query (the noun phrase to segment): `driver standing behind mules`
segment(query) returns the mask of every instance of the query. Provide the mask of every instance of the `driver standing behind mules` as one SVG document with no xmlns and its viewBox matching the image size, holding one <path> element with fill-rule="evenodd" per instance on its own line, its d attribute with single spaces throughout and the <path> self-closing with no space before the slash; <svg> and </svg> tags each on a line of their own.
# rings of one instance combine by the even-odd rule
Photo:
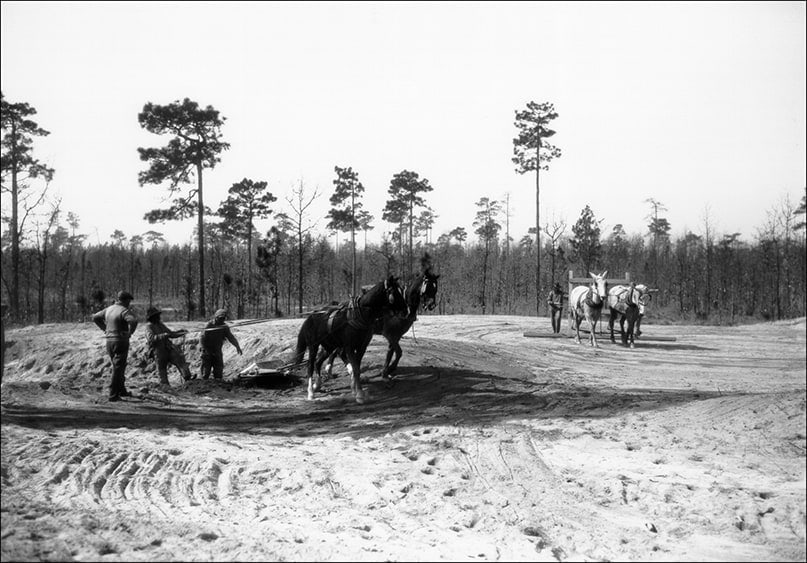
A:
<svg viewBox="0 0 807 563">
<path fill-rule="evenodd" d="M 161 321 L 161 310 L 155 307 L 150 307 L 147 312 L 146 339 L 149 350 L 153 352 L 161 385 L 169 385 L 167 370 L 169 364 L 176 366 L 185 381 L 193 378 L 182 351 L 173 344 L 170 339 L 182 337 L 188 333 L 184 328 L 173 332 Z"/>
<path fill-rule="evenodd" d="M 548 294 L 547 302 L 550 308 L 551 321 L 554 334 L 560 333 L 562 316 L 564 293 L 560 283 L 556 282 L 553 287 L 552 291 Z"/>
<path fill-rule="evenodd" d="M 227 313 L 226 309 L 220 309 L 215 312 L 213 320 L 209 321 L 206 325 L 203 331 L 200 339 L 202 354 L 202 375 L 203 379 L 208 379 L 212 367 L 214 379 L 222 379 L 223 373 L 223 359 L 222 348 L 225 338 L 236 348 L 238 355 L 242 354 L 241 348 L 237 340 L 232 333 L 228 325 L 224 324 Z"/>
</svg>

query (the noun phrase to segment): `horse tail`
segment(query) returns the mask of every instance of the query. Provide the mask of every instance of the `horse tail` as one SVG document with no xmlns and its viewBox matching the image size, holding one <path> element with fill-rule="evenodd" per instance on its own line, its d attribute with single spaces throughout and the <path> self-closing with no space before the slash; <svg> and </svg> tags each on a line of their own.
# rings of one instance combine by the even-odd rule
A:
<svg viewBox="0 0 807 563">
<path fill-rule="evenodd" d="M 302 364 L 304 354 L 307 347 L 306 329 L 308 328 L 307 326 L 311 317 L 308 317 L 304 322 L 298 334 L 297 342 L 294 359 L 294 364 Z"/>
</svg>

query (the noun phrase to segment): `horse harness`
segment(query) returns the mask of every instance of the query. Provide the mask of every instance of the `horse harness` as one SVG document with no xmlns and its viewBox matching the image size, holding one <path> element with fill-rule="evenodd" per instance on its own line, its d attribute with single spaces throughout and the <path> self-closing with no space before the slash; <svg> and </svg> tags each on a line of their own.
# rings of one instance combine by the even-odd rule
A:
<svg viewBox="0 0 807 563">
<path fill-rule="evenodd" d="M 620 291 L 616 296 L 619 302 L 624 302 L 626 306 L 638 306 L 640 302 L 641 296 L 641 292 L 633 288 L 625 288 Z M 634 294 L 639 293 L 639 298 L 634 298 Z"/>
<path fill-rule="evenodd" d="M 593 299 L 594 292 L 593 288 L 589 288 L 585 298 L 584 302 L 588 307 L 593 308 L 602 308 L 605 301 L 601 298 L 599 303 L 595 303 Z"/>
<path fill-rule="evenodd" d="M 354 328 L 360 330 L 371 330 L 376 319 L 371 314 L 373 308 L 359 305 L 359 301 L 360 297 L 356 296 L 351 298 L 346 305 L 341 305 L 329 313 L 327 324 L 328 332 L 330 333 L 337 329 L 341 323 L 337 323 L 337 319 L 341 313 L 345 313 L 345 317 L 349 325 Z M 395 289 L 391 287 L 385 287 L 385 291 L 388 295 L 388 300 L 392 303 L 392 296 L 388 294 Z"/>
<path fill-rule="evenodd" d="M 356 297 L 350 299 L 346 305 L 342 305 L 328 312 L 327 327 L 329 334 L 340 327 L 345 321 L 354 328 L 361 330 L 366 330 L 371 327 L 374 320 L 369 315 L 371 308 L 367 307 L 363 307 L 358 304 L 358 298 Z M 321 311 L 324 313 L 329 311 Z"/>
</svg>

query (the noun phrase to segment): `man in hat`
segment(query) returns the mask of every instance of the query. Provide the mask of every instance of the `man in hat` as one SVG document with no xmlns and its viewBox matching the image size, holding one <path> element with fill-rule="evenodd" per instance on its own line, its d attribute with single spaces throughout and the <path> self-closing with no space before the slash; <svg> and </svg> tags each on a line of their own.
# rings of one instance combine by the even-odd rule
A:
<svg viewBox="0 0 807 563">
<path fill-rule="evenodd" d="M 94 314 L 92 320 L 106 334 L 106 348 L 112 362 L 112 378 L 109 393 L 109 402 L 119 401 L 121 397 L 131 396 L 125 385 L 125 372 L 129 347 L 129 341 L 139 322 L 129 307 L 134 297 L 127 291 L 120 291 L 114 304 Z"/>
<path fill-rule="evenodd" d="M 227 313 L 226 309 L 220 309 L 215 312 L 213 319 L 207 323 L 200 339 L 202 354 L 202 375 L 203 379 L 208 379 L 212 367 L 214 379 L 221 379 L 223 374 L 223 359 L 222 348 L 225 338 L 236 348 L 238 355 L 242 354 L 241 348 L 237 340 L 232 333 L 228 325 L 224 324 Z"/>
<path fill-rule="evenodd" d="M 193 379 L 183 352 L 171 342 L 171 339 L 185 336 L 187 332 L 184 328 L 173 332 L 161 320 L 161 310 L 152 306 L 147 310 L 146 317 L 148 322 L 145 329 L 147 343 L 150 351 L 154 356 L 161 384 L 169 385 L 167 370 L 169 364 L 176 366 L 185 381 Z"/>
<path fill-rule="evenodd" d="M 553 287 L 553 289 L 549 294 L 547 300 L 550 310 L 551 321 L 554 334 L 560 333 L 564 297 L 564 293 L 560 283 L 556 282 Z"/>
</svg>

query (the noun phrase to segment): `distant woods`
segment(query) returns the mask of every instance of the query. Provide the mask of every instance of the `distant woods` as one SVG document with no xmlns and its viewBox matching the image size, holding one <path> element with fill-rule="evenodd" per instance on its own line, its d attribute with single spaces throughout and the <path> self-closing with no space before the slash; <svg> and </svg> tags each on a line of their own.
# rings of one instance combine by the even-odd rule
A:
<svg viewBox="0 0 807 563">
<path fill-rule="evenodd" d="M 90 241 L 78 216 L 66 210 L 46 190 L 56 172 L 35 158 L 35 142 L 48 132 L 31 119 L 37 111 L 26 104 L 13 104 L 2 99 L 2 293 L 11 320 L 17 323 L 79 321 L 108 303 L 119 289 L 131 290 L 141 317 L 150 304 L 176 310 L 173 319 L 200 319 L 219 307 L 229 308 L 234 319 L 292 316 L 316 306 L 353 295 L 358 288 L 392 274 L 407 278 L 418 269 L 422 255 L 430 254 L 433 270 L 441 275 L 437 314 L 546 314 L 546 296 L 554 281 L 565 282 L 571 269 L 579 276 L 606 269 L 616 278 L 629 271 L 632 279 L 656 289 L 647 320 L 726 323 L 805 316 L 805 231 L 805 195 L 797 205 L 787 198 L 771 202 L 766 221 L 755 229 L 750 242 L 741 240 L 740 233 L 718 233 L 708 214 L 697 229 L 673 238 L 663 202 L 647 199 L 646 231 L 628 234 L 619 223 L 604 232 L 602 219 L 586 204 L 572 221 L 544 220 L 539 229 L 511 236 L 503 202 L 492 195 L 478 199 L 474 217 L 456 217 L 457 222 L 473 224 L 472 233 L 459 226 L 437 236 L 431 231 L 438 211 L 429 207 L 429 194 L 444 189 L 409 169 L 392 175 L 388 186 L 364 186 L 359 179 L 361 171 L 341 163 L 334 167 L 333 188 L 323 193 L 299 180 L 288 195 L 272 194 L 268 178 L 232 178 L 226 199 L 212 204 L 203 198 L 202 170 L 214 167 L 229 146 L 224 140 L 224 117 L 187 99 L 163 107 L 148 103 L 137 117 L 144 129 L 168 139 L 162 147 L 137 150 L 146 167 L 139 176 L 140 185 L 153 184 L 173 198 L 167 208 L 145 212 L 146 228 L 140 233 L 115 232 L 107 241 Z M 155 223 L 192 217 L 196 219 L 196 244 L 167 244 Z M 547 144 L 523 131 L 516 148 L 534 151 L 516 155 L 523 171 L 534 170 L 535 149 L 547 150 Z M 362 206 L 364 191 L 387 188 L 388 198 L 378 219 Z M 311 217 L 311 204 L 325 196 L 332 206 L 326 217 Z M 542 115 L 519 117 L 545 124 L 556 115 L 549 106 L 532 108 Z M 254 226 L 258 219 L 270 219 L 271 227 L 262 233 Z M 381 232 L 380 242 L 368 243 L 367 235 L 373 228 Z"/>
</svg>

